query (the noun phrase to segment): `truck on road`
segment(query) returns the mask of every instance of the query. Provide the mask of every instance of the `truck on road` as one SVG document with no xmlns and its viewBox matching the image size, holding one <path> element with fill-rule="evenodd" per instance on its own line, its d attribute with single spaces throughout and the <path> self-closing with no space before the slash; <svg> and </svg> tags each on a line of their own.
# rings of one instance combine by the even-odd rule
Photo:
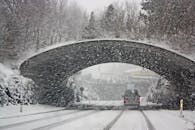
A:
<svg viewBox="0 0 195 130">
<path fill-rule="evenodd" d="M 139 107 L 140 105 L 140 96 L 138 92 L 138 90 L 134 89 L 133 90 L 129 89 L 127 89 L 124 94 L 123 97 L 124 105 L 127 106 L 134 106 Z"/>
</svg>

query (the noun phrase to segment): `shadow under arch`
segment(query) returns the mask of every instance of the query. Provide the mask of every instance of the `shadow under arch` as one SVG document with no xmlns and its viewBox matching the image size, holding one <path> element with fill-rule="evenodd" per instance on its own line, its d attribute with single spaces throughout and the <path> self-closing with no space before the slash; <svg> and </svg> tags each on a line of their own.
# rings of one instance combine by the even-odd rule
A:
<svg viewBox="0 0 195 130">
<path fill-rule="evenodd" d="M 46 88 L 46 89 L 58 87 L 65 79 L 77 72 L 88 67 L 99 64 L 106 63 L 110 63 L 114 62 L 132 64 L 140 66 L 148 69 L 162 76 L 166 79 L 173 85 L 184 90 L 188 87 L 195 86 L 195 65 L 194 61 L 192 61 L 182 56 L 168 50 L 158 47 L 142 43 L 123 40 L 92 40 L 90 41 L 84 41 L 73 44 L 61 46 L 53 49 L 48 50 L 32 57 L 26 60 L 21 64 L 20 69 L 22 75 L 30 78 L 34 80 L 38 85 Z"/>
</svg>

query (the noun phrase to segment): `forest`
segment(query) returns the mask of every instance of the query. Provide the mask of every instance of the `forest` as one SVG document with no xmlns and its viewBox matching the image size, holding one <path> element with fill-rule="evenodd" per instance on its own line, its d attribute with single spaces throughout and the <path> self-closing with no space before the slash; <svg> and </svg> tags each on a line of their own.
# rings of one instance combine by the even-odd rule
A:
<svg viewBox="0 0 195 130">
<path fill-rule="evenodd" d="M 125 2 L 114 2 L 104 9 L 96 11 L 88 12 L 75 2 L 67 0 L 1 0 L 0 5 L 0 62 L 9 65 L 14 68 L 19 66 L 14 64 L 20 59 L 24 58 L 27 53 L 35 52 L 42 48 L 59 43 L 69 41 L 76 41 L 88 39 L 111 38 L 117 38 L 133 40 L 138 40 L 155 42 L 157 44 L 165 43 L 175 49 L 187 54 L 192 52 L 195 47 L 195 39 L 194 26 L 195 20 L 194 11 L 195 7 L 194 0 L 144 0 L 140 3 L 135 1 Z"/>
</svg>

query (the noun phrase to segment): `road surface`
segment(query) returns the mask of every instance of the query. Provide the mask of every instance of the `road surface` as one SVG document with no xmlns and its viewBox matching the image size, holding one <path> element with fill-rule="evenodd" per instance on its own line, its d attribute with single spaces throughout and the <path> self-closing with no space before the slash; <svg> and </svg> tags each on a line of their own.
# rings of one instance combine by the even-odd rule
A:
<svg viewBox="0 0 195 130">
<path fill-rule="evenodd" d="M 193 121 L 187 120 L 178 116 L 178 112 L 176 112 L 165 110 L 143 110 L 145 111 L 137 110 L 101 110 L 103 111 L 97 110 L 67 110 L 61 109 L 61 110 L 46 112 L 41 112 L 37 113 L 18 116 L 10 116 L 6 118 L 0 118 L 0 130 L 194 130 L 194 125 Z M 191 115 L 195 114 L 193 111 Z"/>
</svg>

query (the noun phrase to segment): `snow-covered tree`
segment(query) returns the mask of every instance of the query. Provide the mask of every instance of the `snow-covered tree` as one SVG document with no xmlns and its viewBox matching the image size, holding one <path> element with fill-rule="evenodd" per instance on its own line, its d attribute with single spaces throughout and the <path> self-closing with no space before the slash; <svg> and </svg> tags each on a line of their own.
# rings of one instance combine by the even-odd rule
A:
<svg viewBox="0 0 195 130">
<path fill-rule="evenodd" d="M 1 64 L 0 65 L 0 99 L 0 103 L 3 107 L 3 105 L 16 104 L 21 103 L 21 102 L 26 104 L 31 103 L 35 103 L 37 102 L 37 98 L 36 91 L 37 87 L 35 83 L 31 80 L 23 77 L 17 73 Z"/>
<path fill-rule="evenodd" d="M 164 40 L 169 40 L 171 45 L 176 49 L 180 49 L 191 50 L 191 47 L 193 47 L 195 42 L 194 23 L 194 15 L 193 11 L 195 7 L 194 0 L 179 0 L 181 1 L 173 0 L 147 0 L 142 2 L 142 9 L 146 11 L 142 15 L 142 17 L 144 17 L 146 25 L 147 25 L 147 34 L 149 38 L 153 37 L 157 39 Z"/>
<path fill-rule="evenodd" d="M 55 44 L 59 42 L 70 40 L 76 40 L 81 39 L 81 31 L 82 31 L 85 19 L 85 13 L 75 2 L 71 2 L 67 3 L 67 0 L 8 0 L 0 0 L 0 30 L 1 28 L 0 37 L 0 62 L 6 63 L 9 59 L 13 62 L 17 60 L 27 52 L 31 51 L 31 52 L 39 50 L 39 49 L 49 45 Z"/>
<path fill-rule="evenodd" d="M 94 12 L 91 12 L 91 13 L 88 25 L 84 28 L 82 35 L 82 39 L 93 39 L 98 37 L 98 32 L 96 28 L 96 24 Z"/>
<path fill-rule="evenodd" d="M 117 19 L 116 10 L 114 6 L 112 5 L 114 4 L 110 4 L 107 8 L 107 10 L 106 10 L 104 15 L 101 20 L 101 26 L 102 28 L 108 36 L 113 37 L 117 37 L 117 27 L 116 29 Z"/>
</svg>

